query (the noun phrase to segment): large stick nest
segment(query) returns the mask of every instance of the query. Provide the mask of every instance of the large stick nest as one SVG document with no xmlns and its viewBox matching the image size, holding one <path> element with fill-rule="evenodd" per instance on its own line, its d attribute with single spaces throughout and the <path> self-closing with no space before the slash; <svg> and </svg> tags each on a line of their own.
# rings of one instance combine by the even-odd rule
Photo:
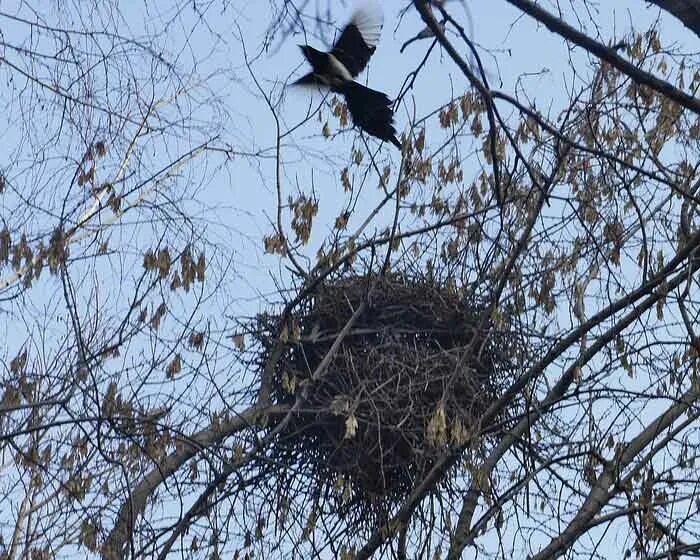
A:
<svg viewBox="0 0 700 560">
<path fill-rule="evenodd" d="M 415 485 L 431 468 L 439 455 L 468 441 L 478 444 L 487 430 L 477 424 L 481 415 L 494 400 L 515 369 L 515 359 L 522 361 L 522 349 L 512 334 L 497 331 L 489 320 L 478 330 L 486 305 L 477 303 L 473 295 L 425 280 L 395 274 L 383 278 L 354 276 L 326 281 L 287 318 L 266 314 L 258 317 L 258 337 L 261 344 L 260 368 L 271 358 L 280 333 L 285 345 L 272 375 L 272 402 L 293 405 L 299 395 L 305 395 L 300 407 L 275 439 L 266 461 L 288 466 L 290 471 L 305 477 L 302 486 L 315 500 L 332 498 L 338 514 L 383 515 L 395 504 L 409 494 Z M 373 286 L 366 311 L 358 318 L 325 369 L 316 371 L 345 325 Z M 503 410 L 499 420 L 506 420 L 509 411 Z"/>
</svg>

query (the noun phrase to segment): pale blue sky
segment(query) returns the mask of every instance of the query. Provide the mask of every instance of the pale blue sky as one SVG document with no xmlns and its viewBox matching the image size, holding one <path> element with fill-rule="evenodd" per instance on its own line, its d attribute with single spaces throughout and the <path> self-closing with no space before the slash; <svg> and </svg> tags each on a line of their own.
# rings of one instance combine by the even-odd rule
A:
<svg viewBox="0 0 700 560">
<path fill-rule="evenodd" d="M 217 242 L 217 253 L 207 257 L 231 264 L 225 277 L 231 298 L 207 301 L 205 316 L 220 329 L 232 329 L 236 318 L 268 308 L 267 294 L 276 302 L 275 281 L 287 282 L 289 277 L 278 257 L 264 254 L 262 236 L 272 233 L 276 210 L 274 142 L 274 120 L 242 58 L 241 36 L 252 61 L 251 70 L 264 92 L 276 100 L 281 94 L 280 117 L 283 129 L 296 125 L 321 102 L 321 96 L 283 88 L 285 81 L 300 76 L 306 67 L 296 43 L 304 42 L 304 35 L 290 36 L 283 44 L 276 37 L 269 52 L 259 52 L 271 18 L 268 2 L 233 2 L 223 11 L 219 2 L 210 4 L 202 19 L 188 7 L 177 12 L 170 2 L 121 4 L 124 19 L 115 24 L 126 35 L 156 34 L 155 46 L 190 79 L 180 86 L 195 91 L 195 99 L 215 99 L 200 106 L 192 101 L 163 115 L 190 114 L 203 130 L 175 128 L 167 139 L 150 143 L 144 166 L 153 171 L 217 132 L 216 144 L 239 153 L 260 153 L 262 157 L 233 156 L 231 162 L 221 153 L 185 166 L 174 190 L 194 219 L 194 230 Z M 466 18 L 465 7 L 454 1 L 447 5 L 453 15 L 473 32 L 472 39 L 484 49 L 482 56 L 494 88 L 529 96 L 543 113 L 555 114 L 567 100 L 573 78 L 568 58 L 575 60 L 584 81 L 591 73 L 579 48 L 568 52 L 561 39 L 499 0 L 475 0 L 465 3 L 471 17 Z M 358 210 L 349 227 L 350 231 L 362 221 L 383 196 L 371 172 L 364 186 L 351 195 L 343 192 L 339 171 L 351 162 L 350 146 L 363 144 L 354 130 L 324 140 L 320 132 L 326 119 L 335 134 L 339 124 L 325 108 L 320 122 L 315 118 L 295 129 L 282 143 L 281 181 L 284 200 L 298 191 L 317 193 L 320 203 L 315 229 L 305 253 L 312 259 L 332 228 L 335 217 L 351 203 Z M 428 41 L 415 42 L 400 55 L 400 46 L 424 26 L 412 9 L 397 28 L 399 12 L 408 2 L 386 1 L 384 37 L 361 80 L 393 97 L 425 51 Z M 395 114 L 399 134 L 406 132 L 413 113 L 418 120 L 466 91 L 468 83 L 449 58 L 436 47 L 415 85 Z M 0 337 L 7 356 L 13 356 L 30 333 L 36 333 L 42 316 L 60 323 L 63 310 L 58 279 L 44 276 L 27 298 L 0 304 Z M 17 187 L 14 196 L 22 192 L 23 182 L 32 176 L 46 186 L 41 200 L 51 201 L 63 184 L 53 185 L 52 179 L 70 177 L 72 169 L 61 161 L 51 159 L 30 176 L 24 168 L 40 150 L 25 139 L 21 118 L 6 118 L 7 129 L 0 147 L 0 166 Z M 631 28 L 644 31 L 660 12 L 640 0 L 598 2 L 596 19 L 602 42 L 616 42 Z M 113 276 L 124 271 L 116 261 L 99 267 L 100 276 L 87 278 L 79 296 L 92 303 L 95 286 L 104 305 L 129 292 L 130 284 L 119 285 Z M 157 241 L 158 228 L 139 223 L 110 234 L 115 245 L 130 249 L 130 264 L 138 266 L 149 235 Z M 0 197 L 0 216 L 10 224 L 26 223 L 32 232 L 54 224 L 54 215 L 19 215 L 8 198 Z M 666 14 L 660 23 L 661 38 L 683 45 L 689 53 L 697 49 L 699 40 Z M 436 149 L 446 137 L 434 115 L 427 123 L 429 149 Z M 384 144 L 377 156 L 379 165 L 399 166 L 399 153 L 391 146 Z M 80 147 L 75 137 L 39 148 L 52 158 L 66 152 L 64 143 Z M 350 15 L 352 2 L 338 3 L 332 15 L 340 28 Z M 85 193 L 71 192 L 70 200 L 78 206 L 74 218 L 93 202 Z M 172 95 L 177 85 L 165 77 L 158 81 L 155 97 Z M 6 41 L 18 40 L 23 28 L 6 25 L 0 25 Z M 367 234 L 388 226 L 388 215 L 379 214 Z M 9 88 L 0 97 L 6 115 L 14 106 Z M 465 169 L 465 182 L 469 182 L 482 171 L 475 166 Z M 0 10 L 13 13 L 21 2 L 3 2 Z M 359 186 L 368 160 L 353 176 Z M 0 65 L 0 85 L 4 85 L 9 72 Z M 111 161 L 101 180 L 110 177 L 116 163 Z M 471 146 L 465 140 L 460 157 L 465 158 Z M 313 46 L 324 46 L 317 37 L 307 37 Z M 187 226 L 170 234 L 187 237 Z M 60 14 L 46 15 L 48 22 L 61 20 Z M 55 124 L 58 112 L 45 117 Z M 93 14 L 84 6 L 85 21 Z M 1 268 L 0 280 L 9 272 Z M 24 7 L 17 12 L 30 16 Z M 582 22 L 593 32 L 591 23 Z"/>
</svg>

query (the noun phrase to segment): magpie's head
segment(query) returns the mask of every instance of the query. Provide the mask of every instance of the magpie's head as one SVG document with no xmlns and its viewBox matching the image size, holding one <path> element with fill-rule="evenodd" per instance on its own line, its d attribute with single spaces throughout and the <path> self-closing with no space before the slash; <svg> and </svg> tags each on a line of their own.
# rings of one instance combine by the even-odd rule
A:
<svg viewBox="0 0 700 560">
<path fill-rule="evenodd" d="M 298 45 L 304 55 L 308 60 L 312 49 L 308 45 Z"/>
<path fill-rule="evenodd" d="M 325 53 L 317 50 L 307 45 L 299 45 L 302 52 L 307 60 L 317 72 L 323 72 L 327 63 L 328 55 Z"/>
</svg>

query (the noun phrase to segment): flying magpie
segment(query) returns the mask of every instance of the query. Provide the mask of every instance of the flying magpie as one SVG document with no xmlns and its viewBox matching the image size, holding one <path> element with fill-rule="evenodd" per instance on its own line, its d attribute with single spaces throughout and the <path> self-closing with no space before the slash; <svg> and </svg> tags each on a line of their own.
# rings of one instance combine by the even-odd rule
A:
<svg viewBox="0 0 700 560">
<path fill-rule="evenodd" d="M 343 30 L 330 52 L 323 52 L 306 45 L 300 45 L 301 50 L 314 70 L 294 83 L 298 85 L 311 85 L 327 87 L 332 91 L 343 95 L 354 124 L 371 135 L 394 144 L 397 148 L 401 149 L 401 144 L 396 136 L 396 131 L 393 125 L 393 112 L 391 108 L 391 101 L 386 94 L 366 87 L 353 79 L 365 68 L 378 43 L 383 24 L 383 13 L 376 2 L 368 2 L 357 8 L 350 21 Z"/>
</svg>

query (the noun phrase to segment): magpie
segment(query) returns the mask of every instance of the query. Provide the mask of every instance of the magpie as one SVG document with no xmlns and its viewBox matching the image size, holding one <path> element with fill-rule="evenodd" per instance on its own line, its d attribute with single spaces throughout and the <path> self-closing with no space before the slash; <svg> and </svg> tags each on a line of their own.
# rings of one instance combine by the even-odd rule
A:
<svg viewBox="0 0 700 560">
<path fill-rule="evenodd" d="M 311 85 L 325 87 L 336 93 L 343 95 L 354 124 L 369 134 L 385 141 L 389 141 L 401 150 L 401 144 L 397 138 L 393 122 L 392 102 L 384 93 L 371 89 L 355 81 L 355 77 L 364 70 L 378 43 L 383 25 L 383 13 L 376 2 L 368 2 L 357 8 L 350 21 L 345 27 L 330 52 L 320 51 L 308 45 L 300 45 L 303 54 L 312 67 L 312 71 L 296 81 L 294 85 Z"/>
</svg>

